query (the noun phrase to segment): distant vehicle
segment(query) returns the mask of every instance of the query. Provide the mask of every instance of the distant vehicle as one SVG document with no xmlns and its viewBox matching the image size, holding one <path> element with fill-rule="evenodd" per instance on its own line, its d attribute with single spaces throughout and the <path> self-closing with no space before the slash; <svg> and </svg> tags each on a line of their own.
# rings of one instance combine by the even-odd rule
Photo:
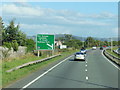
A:
<svg viewBox="0 0 120 90">
<path fill-rule="evenodd" d="M 80 52 L 76 52 L 78 53 L 75 53 L 74 60 L 85 60 L 85 54 Z"/>
<path fill-rule="evenodd" d="M 86 54 L 86 50 L 80 50 L 81 53 Z"/>
<path fill-rule="evenodd" d="M 100 47 L 100 50 L 103 50 L 103 47 Z"/>
<path fill-rule="evenodd" d="M 120 53 L 120 48 L 118 48 L 118 53 Z"/>
<path fill-rule="evenodd" d="M 118 52 L 120 49 L 120 48 L 118 48 Z"/>
<path fill-rule="evenodd" d="M 108 47 L 104 45 L 103 47 L 105 48 Z"/>
<path fill-rule="evenodd" d="M 98 48 L 94 46 L 94 47 L 91 48 L 94 50 L 96 50 Z"/>
<path fill-rule="evenodd" d="M 87 51 L 86 50 L 83 46 L 80 51 L 82 53 L 86 54 Z"/>
</svg>

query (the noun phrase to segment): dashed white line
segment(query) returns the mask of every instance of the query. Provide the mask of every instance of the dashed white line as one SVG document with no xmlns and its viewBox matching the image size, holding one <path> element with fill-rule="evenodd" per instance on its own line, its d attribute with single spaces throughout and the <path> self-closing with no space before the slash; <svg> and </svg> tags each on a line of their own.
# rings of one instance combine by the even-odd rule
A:
<svg viewBox="0 0 120 90">
<path fill-rule="evenodd" d="M 86 70 L 86 80 L 88 80 L 87 71 L 88 71 L 87 68 L 87 60 L 85 65 L 86 67 L 85 72 Z"/>
<path fill-rule="evenodd" d="M 68 59 L 72 57 L 74 55 L 70 56 L 57 64 L 51 68 L 50 69 L 39 76 L 32 81 L 28 83 L 28 84 L 23 87 L 21 87 L 23 88 L 19 90 L 22 90 L 26 88 L 32 84 L 43 76 L 52 70 L 59 65 L 64 62 Z"/>
<path fill-rule="evenodd" d="M 87 81 L 89 79 L 87 75 L 86 78 Z"/>
</svg>

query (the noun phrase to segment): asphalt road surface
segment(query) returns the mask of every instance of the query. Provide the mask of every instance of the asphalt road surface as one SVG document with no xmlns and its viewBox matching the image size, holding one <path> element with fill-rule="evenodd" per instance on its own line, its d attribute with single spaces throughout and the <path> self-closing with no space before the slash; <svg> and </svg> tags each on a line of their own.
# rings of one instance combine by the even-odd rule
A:
<svg viewBox="0 0 120 90">
<path fill-rule="evenodd" d="M 24 78 L 9 86 L 9 88 L 118 88 L 118 73 L 119 69 L 117 68 L 106 59 L 101 53 L 102 51 L 101 52 L 98 48 L 97 50 L 89 50 L 87 53 L 86 57 L 86 61 L 74 61 L 74 56 L 69 57 L 61 62 L 55 66 L 49 69 L 47 68 L 43 70 L 39 70 L 36 72 L 35 72 L 28 77 Z"/>
</svg>

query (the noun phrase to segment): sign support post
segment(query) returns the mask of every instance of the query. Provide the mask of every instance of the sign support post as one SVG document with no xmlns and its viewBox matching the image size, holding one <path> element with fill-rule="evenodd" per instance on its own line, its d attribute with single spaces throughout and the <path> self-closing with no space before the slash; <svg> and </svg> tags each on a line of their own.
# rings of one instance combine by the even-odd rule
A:
<svg viewBox="0 0 120 90">
<path fill-rule="evenodd" d="M 40 54 L 39 50 L 38 49 L 38 58 Z"/>
</svg>

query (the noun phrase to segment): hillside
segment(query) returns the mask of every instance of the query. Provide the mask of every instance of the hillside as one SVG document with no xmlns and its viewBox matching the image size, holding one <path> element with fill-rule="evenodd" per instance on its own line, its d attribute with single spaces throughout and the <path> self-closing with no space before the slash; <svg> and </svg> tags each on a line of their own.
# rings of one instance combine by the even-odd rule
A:
<svg viewBox="0 0 120 90">
<path fill-rule="evenodd" d="M 110 41 L 112 39 L 108 38 L 102 38 L 92 37 L 96 40 L 105 41 Z M 73 38 L 83 41 L 85 41 L 87 37 L 81 37 L 73 35 Z M 56 34 L 55 37 L 55 39 L 58 39 L 60 37 L 64 37 L 64 34 Z M 32 40 L 36 41 L 36 36 L 35 35 L 33 36 L 27 36 L 28 39 L 34 39 Z M 114 38 L 116 37 L 112 38 L 113 41 L 118 41 L 118 38 Z"/>
</svg>

